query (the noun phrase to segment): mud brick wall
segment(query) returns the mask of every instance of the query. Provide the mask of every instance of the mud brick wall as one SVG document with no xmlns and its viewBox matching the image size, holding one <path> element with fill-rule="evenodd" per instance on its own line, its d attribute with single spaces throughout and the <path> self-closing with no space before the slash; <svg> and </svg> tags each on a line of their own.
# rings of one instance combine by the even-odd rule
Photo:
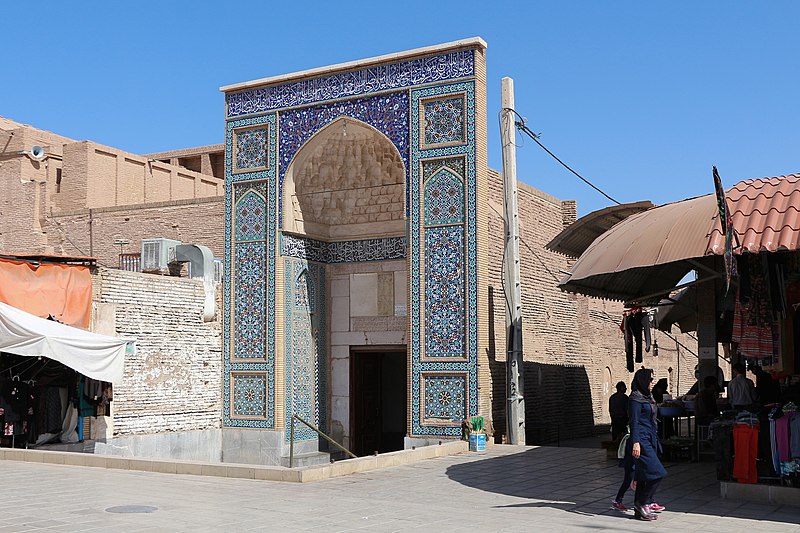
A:
<svg viewBox="0 0 800 533">
<path fill-rule="evenodd" d="M 598 427 L 610 423 L 607 404 L 617 382 L 624 381 L 629 387 L 632 376 L 626 369 L 623 339 L 619 326 L 623 307 L 621 302 L 607 301 L 564 293 L 556 285 L 572 262 L 567 257 L 546 250 L 543 246 L 576 218 L 577 207 L 574 201 L 562 201 L 519 182 L 518 198 L 523 316 L 524 386 L 526 401 L 526 431 L 528 444 L 546 443 L 592 435 Z M 501 176 L 492 170 L 489 176 L 489 232 L 490 238 L 488 311 L 489 321 L 489 369 L 492 377 L 491 398 L 491 414 L 498 440 L 505 434 L 505 374 L 506 348 L 505 303 L 502 280 L 503 242 L 503 193 Z M 694 382 L 693 374 L 696 357 L 662 332 L 656 332 L 655 337 L 659 345 L 659 357 L 646 353 L 642 364 L 655 370 L 656 378 L 668 377 L 673 396 L 684 393 Z M 691 336 L 672 333 L 674 337 L 695 353 L 697 344 Z"/>
<path fill-rule="evenodd" d="M 100 268 L 93 278 L 96 304 L 108 311 L 110 305 L 113 310 L 116 334 L 121 337 L 137 339 L 136 355 L 126 355 L 124 381 L 114 388 L 113 412 L 116 435 L 122 435 L 219 428 L 221 424 L 221 313 L 218 305 L 215 321 L 203 322 L 204 289 L 202 281 Z"/>
</svg>

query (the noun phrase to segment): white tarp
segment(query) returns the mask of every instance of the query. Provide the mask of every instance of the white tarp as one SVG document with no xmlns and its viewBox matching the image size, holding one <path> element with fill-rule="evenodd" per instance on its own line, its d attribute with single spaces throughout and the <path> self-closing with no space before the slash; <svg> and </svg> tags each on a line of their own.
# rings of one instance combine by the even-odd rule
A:
<svg viewBox="0 0 800 533">
<path fill-rule="evenodd" d="M 124 358 L 128 344 L 133 341 L 97 334 L 49 320 L 41 318 L 0 302 L 0 351 L 25 356 L 37 357 L 42 356 L 58 361 L 88 377 L 98 380 L 118 384 L 122 381 L 124 366 Z"/>
</svg>

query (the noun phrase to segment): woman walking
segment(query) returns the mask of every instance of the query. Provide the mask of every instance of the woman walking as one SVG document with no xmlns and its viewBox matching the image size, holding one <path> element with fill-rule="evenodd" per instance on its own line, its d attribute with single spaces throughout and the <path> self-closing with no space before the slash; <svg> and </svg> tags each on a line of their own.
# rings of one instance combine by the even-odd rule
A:
<svg viewBox="0 0 800 533">
<path fill-rule="evenodd" d="M 631 454 L 635 462 L 635 471 L 636 487 L 634 501 L 635 518 L 646 520 L 654 520 L 658 518 L 649 505 L 653 498 L 662 478 L 666 475 L 666 471 L 658 458 L 661 448 L 657 433 L 657 409 L 652 394 L 652 389 L 654 384 L 653 371 L 649 369 L 640 369 L 635 373 L 629 407 L 630 423 L 630 438 Z"/>
</svg>

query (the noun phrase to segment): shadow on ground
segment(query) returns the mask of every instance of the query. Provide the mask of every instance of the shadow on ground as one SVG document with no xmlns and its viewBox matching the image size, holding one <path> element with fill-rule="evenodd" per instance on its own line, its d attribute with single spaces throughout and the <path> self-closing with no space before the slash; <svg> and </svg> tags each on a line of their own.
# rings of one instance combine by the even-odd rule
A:
<svg viewBox="0 0 800 533">
<path fill-rule="evenodd" d="M 608 460 L 603 450 L 580 448 L 552 447 L 523 447 L 496 445 L 483 455 L 470 462 L 450 466 L 446 472 L 449 478 L 466 486 L 488 492 L 523 498 L 531 501 L 501 507 L 547 507 L 584 515 L 601 515 L 632 519 L 633 513 L 624 514 L 610 508 L 610 504 L 622 481 L 623 473 L 616 460 Z M 669 475 L 663 481 L 656 500 L 668 508 L 663 518 L 673 517 L 677 514 L 714 516 L 780 522 L 795 525 L 799 521 L 800 509 L 796 507 L 759 504 L 721 499 L 713 462 L 665 464 Z M 632 506 L 633 492 L 629 490 L 623 499 L 627 506 Z"/>
</svg>

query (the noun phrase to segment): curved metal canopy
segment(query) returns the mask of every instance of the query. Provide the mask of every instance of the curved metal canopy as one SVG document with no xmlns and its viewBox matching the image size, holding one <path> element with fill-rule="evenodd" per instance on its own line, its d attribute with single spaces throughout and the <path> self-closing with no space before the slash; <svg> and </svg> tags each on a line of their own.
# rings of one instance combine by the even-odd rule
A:
<svg viewBox="0 0 800 533">
<path fill-rule="evenodd" d="M 563 230 L 544 247 L 572 258 L 578 258 L 592 243 L 598 237 L 618 223 L 632 215 L 653 208 L 654 204 L 649 201 L 641 201 L 607 207 L 593 212 L 580 218 Z"/>
<path fill-rule="evenodd" d="M 707 254 L 710 234 L 716 222 L 717 205 L 714 195 L 707 195 L 657 207 L 631 216 L 616 225 L 595 240 L 576 261 L 569 273 L 559 285 L 562 290 L 609 299 L 645 303 L 655 302 L 671 290 L 690 271 L 698 266 Z"/>
</svg>

